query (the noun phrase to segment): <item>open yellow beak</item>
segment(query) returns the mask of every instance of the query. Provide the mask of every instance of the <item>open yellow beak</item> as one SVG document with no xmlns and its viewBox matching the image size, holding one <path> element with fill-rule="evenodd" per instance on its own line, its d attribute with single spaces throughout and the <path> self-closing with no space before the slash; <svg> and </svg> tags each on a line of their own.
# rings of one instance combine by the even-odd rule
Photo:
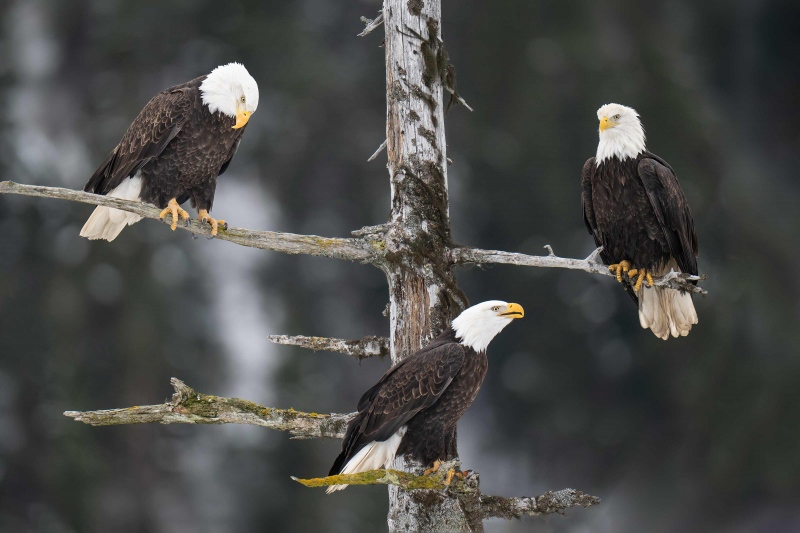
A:
<svg viewBox="0 0 800 533">
<path fill-rule="evenodd" d="M 244 127 L 247 123 L 251 114 L 251 112 L 238 109 L 236 116 L 236 122 L 232 129 L 238 129 Z"/>
<path fill-rule="evenodd" d="M 509 303 L 505 312 L 500 313 L 500 316 L 502 316 L 514 319 L 520 318 L 524 317 L 524 311 L 523 307 L 519 304 L 515 303 Z"/>
<path fill-rule="evenodd" d="M 603 117 L 600 121 L 599 128 L 601 132 L 606 130 L 614 125 L 607 117 Z"/>
</svg>

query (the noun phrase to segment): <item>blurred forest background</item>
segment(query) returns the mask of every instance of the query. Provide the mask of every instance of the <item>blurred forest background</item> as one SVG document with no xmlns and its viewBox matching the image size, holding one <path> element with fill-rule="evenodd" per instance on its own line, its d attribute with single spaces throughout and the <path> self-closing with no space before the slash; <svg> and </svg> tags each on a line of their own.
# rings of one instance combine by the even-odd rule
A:
<svg viewBox="0 0 800 533">
<path fill-rule="evenodd" d="M 708 298 L 695 298 L 700 322 L 687 338 L 663 342 L 639 327 L 635 309 L 613 279 L 570 271 L 503 266 L 459 270 L 459 281 L 473 303 L 496 297 L 523 304 L 528 314 L 496 339 L 490 349 L 490 371 L 478 399 L 458 427 L 463 466 L 481 472 L 484 493 L 512 496 L 573 487 L 602 497 L 602 506 L 547 519 L 486 523 L 494 532 L 800 532 L 800 326 L 798 151 L 800 147 L 800 3 L 759 0 L 669 1 L 444 0 L 443 33 L 461 92 L 475 112 L 457 106 L 447 117 L 452 226 L 457 243 L 539 255 L 547 243 L 561 256 L 583 258 L 594 249 L 581 217 L 579 186 L 581 166 L 597 149 L 597 107 L 611 101 L 636 107 L 648 132 L 648 147 L 674 165 L 694 211 Z M 277 333 L 357 337 L 387 334 L 385 278 L 374 268 L 330 259 L 286 256 L 172 232 L 149 220 L 127 229 L 113 244 L 81 240 L 77 234 L 93 207 L 62 201 L 0 196 L 0 532 L 61 532 L 382 531 L 388 504 L 385 487 L 353 488 L 333 496 L 299 486 L 288 477 L 325 475 L 340 446 L 335 440 L 290 441 L 288 435 L 255 427 L 177 426 L 88 427 L 64 418 L 62 412 L 158 403 L 170 396 L 169 378 L 176 375 L 200 391 L 310 411 L 349 412 L 390 363 L 270 345 L 266 335 Z M 333 236 L 387 220 L 390 194 L 384 154 L 366 163 L 386 133 L 383 28 L 362 39 L 359 15 L 376 16 L 379 1 L 10 0 L 0 8 L 0 179 L 80 189 L 152 94 L 230 61 L 242 61 L 259 83 L 261 99 L 235 160 L 221 180 L 213 213 L 237 226 Z"/>
</svg>

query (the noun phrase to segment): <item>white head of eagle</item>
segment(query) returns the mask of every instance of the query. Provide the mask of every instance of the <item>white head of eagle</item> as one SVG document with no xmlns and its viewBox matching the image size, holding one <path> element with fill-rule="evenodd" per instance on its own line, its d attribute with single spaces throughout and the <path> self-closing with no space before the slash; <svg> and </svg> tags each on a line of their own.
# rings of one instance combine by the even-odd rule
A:
<svg viewBox="0 0 800 533">
<path fill-rule="evenodd" d="M 620 104 L 611 103 L 605 105 L 598 109 L 597 114 L 599 121 L 599 142 L 596 157 L 596 165 L 600 165 L 604 161 L 613 157 L 623 160 L 636 157 L 645 150 L 645 133 L 638 114 L 634 109 Z"/>
<path fill-rule="evenodd" d="M 259 99 L 258 85 L 243 65 L 234 62 L 215 68 L 206 78 L 200 86 L 203 102 L 212 114 L 218 111 L 230 117 L 236 117 L 236 123 L 232 128 L 237 129 L 243 127 L 247 122 L 251 114 L 256 111 Z"/>
<path fill-rule="evenodd" d="M 515 319 L 524 317 L 524 309 L 518 304 L 495 300 L 490 300 L 473 306 L 462 312 L 452 323 L 453 330 L 461 343 L 472 348 L 478 352 L 485 351 L 491 340 L 510 323 Z"/>
</svg>

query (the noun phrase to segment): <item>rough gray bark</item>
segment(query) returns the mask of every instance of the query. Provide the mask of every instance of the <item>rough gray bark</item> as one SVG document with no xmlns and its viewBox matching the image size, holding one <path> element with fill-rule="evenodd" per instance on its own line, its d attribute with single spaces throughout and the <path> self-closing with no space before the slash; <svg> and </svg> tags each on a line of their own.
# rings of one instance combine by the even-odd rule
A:
<svg viewBox="0 0 800 533">
<path fill-rule="evenodd" d="M 456 264 L 504 264 L 550 268 L 559 268 L 581 270 L 586 272 L 616 277 L 603 263 L 598 261 L 599 254 L 603 247 L 597 249 L 584 260 L 558 257 L 554 253 L 549 244 L 544 247 L 549 251 L 549 256 L 532 256 L 524 254 L 493 250 L 486 250 L 464 247 L 455 247 L 450 250 L 451 261 Z M 689 282 L 708 279 L 706 275 L 698 276 L 672 271 L 662 277 L 654 278 L 654 285 L 706 295 L 706 290 Z"/>
<path fill-rule="evenodd" d="M 448 196 L 446 147 L 443 101 L 443 82 L 447 67 L 447 58 L 441 36 L 441 0 L 384 0 L 384 9 L 387 104 L 387 150 L 390 179 L 392 212 L 385 236 L 386 260 L 382 266 L 389 283 L 390 307 L 390 344 L 393 364 L 421 348 L 425 342 L 437 334 L 468 305 L 467 297 L 458 289 L 448 256 L 451 239 Z M 422 491 L 407 491 L 396 486 L 390 486 L 389 531 L 472 531 L 457 498 L 449 493 Z M 420 473 L 424 466 L 398 457 L 393 465 L 396 469 Z M 457 450 L 451 449 L 449 459 L 457 456 Z"/>
<path fill-rule="evenodd" d="M 68 411 L 63 414 L 87 425 L 102 426 L 149 423 L 174 424 L 242 424 L 255 425 L 272 429 L 290 432 L 294 438 L 343 438 L 347 424 L 354 414 L 324 414 L 299 412 L 292 409 L 280 409 L 264 407 L 253 402 L 236 398 L 228 398 L 198 393 L 177 378 L 172 378 L 171 383 L 175 391 L 171 399 L 162 404 L 115 409 L 82 412 L 76 411 Z"/>
<path fill-rule="evenodd" d="M 352 261 L 371 262 L 376 256 L 371 244 L 362 239 L 346 238 L 333 238 L 268 231 L 257 231 L 229 226 L 227 229 L 220 228 L 216 238 L 245 246 L 291 254 L 302 254 L 329 257 Z M 136 202 L 78 191 L 60 188 L 18 184 L 10 181 L 2 181 L 0 185 L 0 194 L 12 194 L 69 200 L 73 201 L 116 208 L 135 213 L 140 216 L 170 224 L 169 216 L 166 220 L 158 218 L 161 210 L 152 205 L 141 202 Z M 188 224 L 179 223 L 177 227 L 197 234 L 211 235 L 210 225 L 200 223 L 195 219 L 189 219 Z"/>
<path fill-rule="evenodd" d="M 377 356 L 381 357 L 389 355 L 389 341 L 386 337 L 370 336 L 357 340 L 349 340 L 333 338 L 301 336 L 275 335 L 269 335 L 269 340 L 276 344 L 300 346 L 315 351 L 322 350 L 342 353 L 358 359 L 363 359 Z"/>
</svg>

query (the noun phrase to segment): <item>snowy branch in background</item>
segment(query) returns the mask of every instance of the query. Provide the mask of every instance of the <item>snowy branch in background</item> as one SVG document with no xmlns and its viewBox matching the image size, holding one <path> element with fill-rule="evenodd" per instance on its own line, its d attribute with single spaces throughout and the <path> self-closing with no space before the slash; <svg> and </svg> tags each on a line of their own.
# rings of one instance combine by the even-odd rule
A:
<svg viewBox="0 0 800 533">
<path fill-rule="evenodd" d="M 316 351 L 321 350 L 342 353 L 358 359 L 363 359 L 378 356 L 383 357 L 390 355 L 389 339 L 385 337 L 368 336 L 358 340 L 348 340 L 335 338 L 300 336 L 276 335 L 269 335 L 269 340 L 275 344 L 298 346 Z"/>
<path fill-rule="evenodd" d="M 236 398 L 227 398 L 197 393 L 178 378 L 172 378 L 171 383 L 175 391 L 170 401 L 159 405 L 137 406 L 127 408 L 95 411 L 66 411 L 64 415 L 89 425 L 100 426 L 150 423 L 173 424 L 249 424 L 289 432 L 296 438 L 343 438 L 346 426 L 354 414 L 324 414 L 299 412 L 292 409 L 280 409 L 264 407 L 253 402 Z"/>
<path fill-rule="evenodd" d="M 591 273 L 615 277 L 603 263 L 598 259 L 600 247 L 584 260 L 558 257 L 554 254 L 551 247 L 548 245 L 544 247 L 550 252 L 548 256 L 534 256 L 518 253 L 462 247 L 452 248 L 450 252 L 452 261 L 456 264 L 508 264 L 512 265 L 580 270 Z M 689 282 L 706 280 L 708 276 L 695 276 L 673 271 L 662 277 L 654 279 L 654 285 L 706 295 L 706 290 Z"/>
<path fill-rule="evenodd" d="M 317 236 L 265 231 L 257 231 L 232 227 L 220 229 L 216 238 L 244 246 L 292 254 L 302 254 L 329 257 L 352 261 L 371 262 L 375 259 L 376 255 L 362 239 L 346 238 L 329 238 Z M 168 224 L 172 222 L 170 218 L 160 219 L 161 210 L 147 203 L 131 201 L 62 188 L 18 184 L 10 181 L 2 181 L 0 185 L 0 194 L 15 194 L 67 200 L 116 208 Z M 197 234 L 211 236 L 211 229 L 209 225 L 199 223 L 196 219 L 191 219 L 188 226 L 180 223 L 177 227 Z"/>
</svg>

